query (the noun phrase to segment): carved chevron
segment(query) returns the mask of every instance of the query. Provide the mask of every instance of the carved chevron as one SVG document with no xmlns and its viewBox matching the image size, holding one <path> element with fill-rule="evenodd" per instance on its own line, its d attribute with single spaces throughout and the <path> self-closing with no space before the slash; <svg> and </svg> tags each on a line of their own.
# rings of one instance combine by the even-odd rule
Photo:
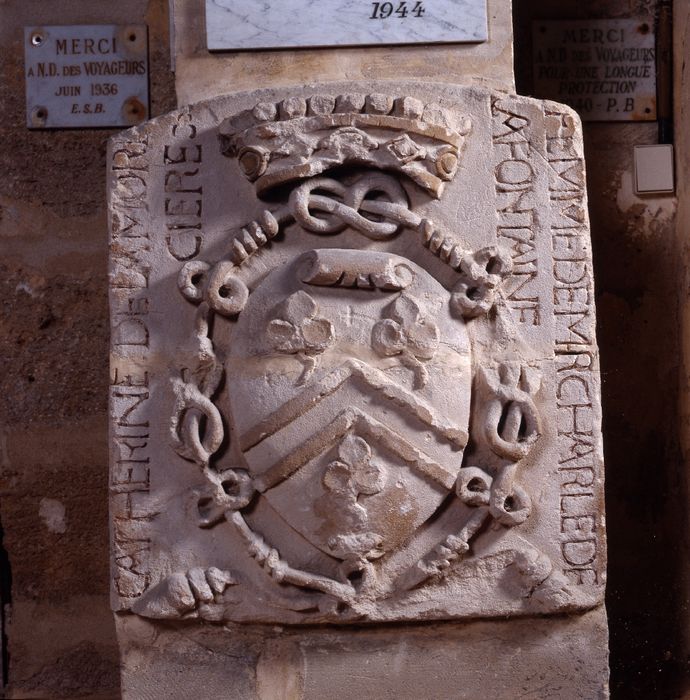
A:
<svg viewBox="0 0 690 700">
<path fill-rule="evenodd" d="M 456 475 L 434 461 L 407 441 L 401 436 L 370 416 L 356 408 L 348 408 L 337 416 L 333 421 L 322 430 L 313 435 L 288 455 L 274 464 L 254 480 L 255 487 L 262 492 L 274 487 L 283 481 L 305 464 L 323 452 L 342 438 L 346 433 L 352 429 L 375 442 L 379 443 L 420 473 L 430 478 L 449 490 L 454 486 Z"/>
<path fill-rule="evenodd" d="M 340 367 L 313 384 L 300 394 L 284 404 L 281 407 L 241 435 L 240 440 L 241 449 L 246 452 L 295 420 L 334 393 L 348 380 L 353 377 L 358 379 L 400 408 L 404 409 L 444 438 L 456 448 L 463 449 L 467 445 L 468 435 L 466 430 L 454 424 L 439 414 L 429 403 L 412 393 L 404 387 L 388 378 L 384 373 L 358 360 L 350 359 Z"/>
</svg>

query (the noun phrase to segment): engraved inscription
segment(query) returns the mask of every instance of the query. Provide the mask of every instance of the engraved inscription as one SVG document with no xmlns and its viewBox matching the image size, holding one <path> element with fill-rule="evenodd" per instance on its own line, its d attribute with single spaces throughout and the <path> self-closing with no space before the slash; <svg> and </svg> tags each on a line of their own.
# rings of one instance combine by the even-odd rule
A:
<svg viewBox="0 0 690 700">
<path fill-rule="evenodd" d="M 556 323 L 555 338 L 558 352 L 574 352 L 591 347 L 594 337 L 593 306 L 593 283 L 586 209 L 586 192 L 584 184 L 584 161 L 574 148 L 575 124 L 572 114 L 546 111 L 546 132 L 547 158 L 550 168 L 549 196 L 551 201 L 551 234 L 554 319 Z"/>
<path fill-rule="evenodd" d="M 554 350 L 557 356 L 556 402 L 558 415 L 559 473 L 560 477 L 561 551 L 564 572 L 576 586 L 601 584 L 600 571 L 601 451 L 596 404 L 598 396 L 594 350 L 594 309 L 592 267 L 587 219 L 584 161 L 576 145 L 576 124 L 571 114 L 554 110 L 546 110 L 546 137 L 547 157 L 550 167 L 549 196 L 552 208 L 551 233 L 553 288 Z"/>
<path fill-rule="evenodd" d="M 372 2 L 372 11 L 369 19 L 386 19 L 390 17 L 405 19 L 406 17 L 423 18 L 426 9 L 422 0 L 417 0 L 414 3 L 403 0 L 398 2 Z"/>
<path fill-rule="evenodd" d="M 146 402 L 149 398 L 149 374 L 124 374 L 115 367 L 111 383 L 111 407 L 114 423 L 112 435 L 115 451 L 115 458 L 111 467 L 110 484 L 113 530 L 114 563 L 116 568 L 114 583 L 118 595 L 123 598 L 134 598 L 142 594 L 150 583 L 149 563 L 148 558 L 152 540 L 146 529 L 154 514 L 147 509 L 147 497 L 150 492 L 150 456 L 149 452 L 150 424 L 147 418 Z"/>
<path fill-rule="evenodd" d="M 147 406 L 150 398 L 150 375 L 144 368 L 150 348 L 149 314 L 150 310 L 149 286 L 150 268 L 147 258 L 150 247 L 148 223 L 148 191 L 150 172 L 148 153 L 148 140 L 146 136 L 132 140 L 122 139 L 114 142 L 111 156 L 110 243 L 111 361 L 110 402 L 112 421 L 111 437 L 114 453 L 111 463 L 110 484 L 115 593 L 121 599 L 134 599 L 145 591 L 151 580 L 149 561 L 151 538 L 147 528 L 155 514 L 149 510 L 151 448 L 150 443 L 151 428 Z"/>
<path fill-rule="evenodd" d="M 533 164 L 533 146 L 530 139 L 530 117 L 526 114 L 518 113 L 518 107 L 508 104 L 506 100 L 497 99 L 492 103 L 493 123 L 494 176 L 496 195 L 497 236 L 500 243 L 510 251 L 513 267 L 512 277 L 506 289 L 506 304 L 514 310 L 519 323 L 536 326 L 541 324 L 542 305 L 539 295 L 538 272 L 538 257 L 535 239 L 537 224 L 537 217 L 535 209 L 535 172 Z"/>
<path fill-rule="evenodd" d="M 164 211 L 167 234 L 165 239 L 167 249 L 171 256 L 179 261 L 186 261 L 194 258 L 200 253 L 202 242 L 203 187 L 201 183 L 202 147 L 197 138 L 197 130 L 188 112 L 183 112 L 177 118 L 171 129 L 170 134 L 172 143 L 165 144 L 163 150 L 163 163 L 165 167 L 164 182 Z"/>
<path fill-rule="evenodd" d="M 598 546 L 600 502 L 599 447 L 596 432 L 596 416 L 594 408 L 595 391 L 591 374 L 594 360 L 590 353 L 558 356 L 557 364 L 557 386 L 556 391 L 558 418 L 560 495 L 560 544 L 565 573 L 574 584 L 599 584 Z"/>
</svg>

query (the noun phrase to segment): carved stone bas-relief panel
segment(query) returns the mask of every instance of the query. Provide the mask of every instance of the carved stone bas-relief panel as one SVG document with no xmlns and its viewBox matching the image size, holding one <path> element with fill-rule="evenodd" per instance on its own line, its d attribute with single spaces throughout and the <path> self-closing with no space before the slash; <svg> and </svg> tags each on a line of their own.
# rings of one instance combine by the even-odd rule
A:
<svg viewBox="0 0 690 700">
<path fill-rule="evenodd" d="M 580 126 L 572 111 L 560 105 L 483 90 L 402 82 L 333 85 L 237 94 L 184 108 L 115 137 L 110 142 L 111 310 L 112 326 L 111 447 L 112 592 L 114 609 L 154 619 L 220 622 L 341 623 L 509 616 L 582 611 L 602 603 L 605 578 L 602 459 L 598 362 L 595 337 L 591 258 Z"/>
</svg>

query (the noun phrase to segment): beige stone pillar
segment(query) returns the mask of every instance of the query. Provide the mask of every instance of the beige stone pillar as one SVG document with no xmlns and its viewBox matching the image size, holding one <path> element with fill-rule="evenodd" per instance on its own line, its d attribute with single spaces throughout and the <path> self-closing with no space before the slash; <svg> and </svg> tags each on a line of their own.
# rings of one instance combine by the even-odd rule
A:
<svg viewBox="0 0 690 700">
<path fill-rule="evenodd" d="M 175 39 L 179 109 L 111 139 L 109 154 L 111 313 L 111 470 L 112 600 L 122 653 L 123 693 L 126 698 L 468 698 L 607 698 L 607 633 L 603 599 L 606 572 L 598 356 L 581 126 L 574 112 L 561 105 L 512 95 L 510 5 L 490 0 L 490 40 L 483 45 L 243 53 L 210 56 L 204 51 L 201 4 L 176 2 Z"/>
</svg>

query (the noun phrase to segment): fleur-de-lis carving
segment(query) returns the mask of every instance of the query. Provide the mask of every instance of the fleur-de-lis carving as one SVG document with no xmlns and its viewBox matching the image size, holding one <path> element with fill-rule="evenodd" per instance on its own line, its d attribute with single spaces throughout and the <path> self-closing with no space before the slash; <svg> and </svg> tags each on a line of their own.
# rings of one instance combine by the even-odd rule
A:
<svg viewBox="0 0 690 700">
<path fill-rule="evenodd" d="M 387 317 L 375 324 L 372 333 L 372 345 L 379 354 L 385 356 L 400 356 L 401 362 L 413 370 L 415 377 L 415 389 L 423 388 L 428 380 L 428 372 L 423 363 L 433 358 L 439 346 L 439 328 L 411 297 L 401 294 L 391 307 Z"/>
<path fill-rule="evenodd" d="M 341 533 L 329 539 L 329 546 L 339 556 L 348 557 L 379 556 L 375 552 L 381 541 L 381 536 L 368 530 L 368 513 L 366 507 L 359 502 L 360 496 L 370 496 L 381 492 L 385 483 L 385 469 L 372 461 L 372 453 L 369 445 L 363 438 L 349 434 L 341 442 L 338 448 L 338 458 L 327 466 L 322 478 L 327 494 L 321 510 L 329 520 L 337 519 L 336 531 Z"/>
<path fill-rule="evenodd" d="M 315 301 L 309 294 L 301 290 L 292 294 L 274 310 L 274 318 L 268 323 L 267 334 L 274 348 L 281 353 L 296 355 L 303 365 L 304 369 L 297 383 L 302 384 L 312 375 L 318 364 L 317 356 L 324 352 L 335 341 L 335 332 L 333 324 L 326 318 L 317 316 L 318 307 Z"/>
<path fill-rule="evenodd" d="M 325 487 L 332 492 L 345 495 L 349 494 L 356 497 L 360 495 L 372 495 L 381 491 L 383 487 L 384 473 L 382 468 L 371 463 L 371 448 L 365 440 L 355 435 L 347 435 L 340 444 L 338 450 L 338 459 L 330 463 L 324 474 L 323 481 Z"/>
</svg>

